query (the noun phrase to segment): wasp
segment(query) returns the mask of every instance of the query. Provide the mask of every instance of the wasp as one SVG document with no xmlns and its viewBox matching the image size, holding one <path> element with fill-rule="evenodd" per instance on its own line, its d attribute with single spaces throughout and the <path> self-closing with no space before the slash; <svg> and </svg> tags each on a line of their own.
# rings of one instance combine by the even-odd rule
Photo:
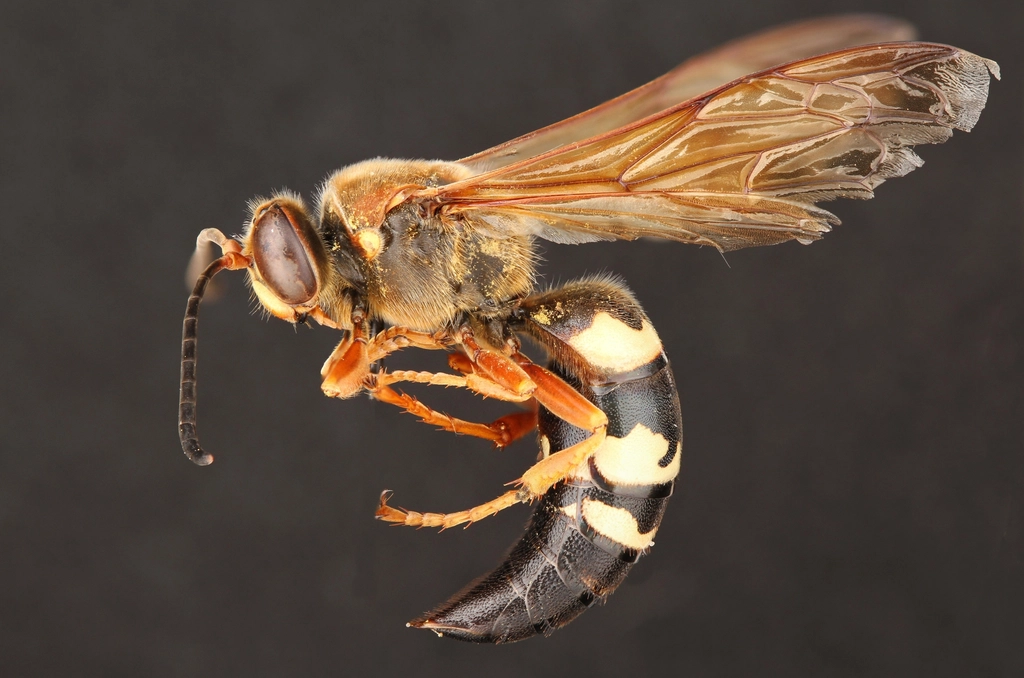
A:
<svg viewBox="0 0 1024 678">
<path fill-rule="evenodd" d="M 373 159 L 345 167 L 327 176 L 312 210 L 295 194 L 284 192 L 253 203 L 246 233 L 236 240 L 210 228 L 199 234 L 198 246 L 219 245 L 223 254 L 200 273 L 187 306 L 183 330 L 179 431 L 184 453 L 198 465 L 211 463 L 196 433 L 196 333 L 199 305 L 211 277 L 223 270 L 244 270 L 257 300 L 268 313 L 291 323 L 316 322 L 343 334 L 322 368 L 322 389 L 329 397 L 348 398 L 362 393 L 411 413 L 428 424 L 504 446 L 537 430 L 540 459 L 493 501 L 455 513 L 418 512 L 393 507 L 385 490 L 375 516 L 390 523 L 446 528 L 478 521 L 519 503 L 535 504 L 526 532 L 497 569 L 409 625 L 463 640 L 502 643 L 553 632 L 614 591 L 640 556 L 650 550 L 682 463 L 682 424 L 676 385 L 658 334 L 637 300 L 619 279 L 595 276 L 543 291 L 536 290 L 537 239 L 569 244 L 646 237 L 710 246 L 722 252 L 795 240 L 806 245 L 824 236 L 839 220 L 816 203 L 841 197 L 870 199 L 876 186 L 922 165 L 913 145 L 944 142 L 955 129 L 970 131 L 986 102 L 990 76 L 999 76 L 997 64 L 955 47 L 912 41 L 912 27 L 892 18 L 859 15 L 806 21 L 743 39 L 686 62 L 660 78 L 584 113 L 458 161 Z M 528 406 L 490 423 L 469 422 L 441 413 L 394 387 L 402 382 L 458 387 L 483 396 Z M 379 364 L 386 356 L 409 347 L 448 352 L 450 372 L 386 371 Z M 523 336 L 541 346 L 548 360 L 541 366 L 523 352 Z"/>
</svg>

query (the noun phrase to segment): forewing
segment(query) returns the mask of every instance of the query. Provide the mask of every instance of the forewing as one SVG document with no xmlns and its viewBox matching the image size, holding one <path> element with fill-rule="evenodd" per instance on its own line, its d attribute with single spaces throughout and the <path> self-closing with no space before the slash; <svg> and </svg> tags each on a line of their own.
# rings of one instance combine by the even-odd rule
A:
<svg viewBox="0 0 1024 678">
<path fill-rule="evenodd" d="M 536 156 L 559 147 L 608 132 L 704 94 L 741 77 L 778 65 L 854 46 L 914 39 L 915 30 L 909 23 L 891 17 L 864 14 L 818 18 L 774 28 L 730 42 L 714 50 L 690 59 L 666 74 L 649 83 L 582 113 L 459 161 L 477 172 L 491 171 L 523 159 Z"/>
<path fill-rule="evenodd" d="M 840 197 L 868 198 L 883 180 L 906 174 L 923 163 L 910 146 L 945 141 L 954 129 L 971 130 L 986 102 L 990 72 L 998 77 L 997 64 L 954 47 L 925 43 L 894 43 L 854 48 L 789 64 L 740 79 L 711 93 L 603 135 L 573 143 L 498 170 L 413 195 L 413 199 L 428 203 L 444 217 L 497 235 L 532 234 L 552 241 L 569 243 L 654 236 L 729 250 L 796 239 L 806 243 L 818 238 L 839 220 L 813 203 Z"/>
</svg>

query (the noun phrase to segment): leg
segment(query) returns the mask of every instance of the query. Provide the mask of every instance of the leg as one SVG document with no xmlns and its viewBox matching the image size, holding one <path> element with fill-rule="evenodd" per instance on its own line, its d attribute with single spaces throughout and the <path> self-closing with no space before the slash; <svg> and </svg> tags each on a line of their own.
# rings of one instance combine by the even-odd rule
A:
<svg viewBox="0 0 1024 678">
<path fill-rule="evenodd" d="M 354 322 L 354 328 L 346 338 L 339 343 L 325 363 L 321 371 L 323 392 L 330 397 L 347 398 L 357 394 L 365 387 L 365 382 L 370 373 L 370 366 L 393 352 L 409 346 L 427 349 L 445 349 L 450 341 L 445 333 L 430 334 L 399 327 L 388 328 L 371 339 L 367 339 L 367 328 L 365 322 Z"/>
<path fill-rule="evenodd" d="M 521 491 L 532 497 L 540 496 L 556 483 L 564 479 L 577 467 L 584 462 L 598 449 L 605 439 L 608 420 L 606 414 L 563 380 L 544 368 L 529 362 L 525 357 L 517 356 L 524 370 L 537 385 L 533 395 L 537 401 L 558 417 L 575 426 L 592 432 L 591 436 L 577 444 L 549 456 L 528 469 L 517 482 Z"/>
<path fill-rule="evenodd" d="M 418 331 L 403 327 L 390 327 L 379 333 L 369 342 L 368 355 L 370 362 L 375 362 L 397 351 L 410 346 L 428 350 L 447 350 L 454 341 L 447 332 L 428 333 Z"/>
<path fill-rule="evenodd" d="M 412 396 L 398 392 L 385 385 L 379 384 L 370 388 L 371 395 L 377 400 L 400 407 L 426 423 L 454 433 L 468 435 L 492 441 L 497 447 L 505 447 L 536 428 L 536 411 L 519 412 L 504 416 L 489 424 L 484 424 L 465 421 L 434 410 L 425 405 Z"/>
<path fill-rule="evenodd" d="M 367 340 L 365 323 L 354 323 L 354 329 L 335 349 L 322 368 L 322 390 L 330 397 L 351 397 L 366 388 L 375 399 L 398 406 L 415 415 L 425 422 L 453 432 L 484 438 L 503 448 L 536 427 L 536 412 L 514 413 L 486 425 L 460 420 L 427 407 L 411 396 L 395 392 L 389 385 L 401 381 L 467 388 L 487 397 L 516 402 L 528 401 L 531 396 L 507 389 L 486 376 L 476 374 L 472 364 L 464 354 L 453 354 L 450 362 L 465 373 L 460 375 L 407 371 L 371 375 L 370 365 L 391 353 L 409 346 L 427 349 L 447 349 L 452 340 L 447 333 L 426 333 L 393 326 L 379 333 L 371 340 Z"/>
<path fill-rule="evenodd" d="M 475 371 L 505 389 L 519 395 L 530 395 L 536 389 L 536 385 L 524 369 L 514 360 L 500 353 L 482 348 L 476 341 L 471 331 L 467 328 L 463 328 L 459 334 L 459 343 L 466 349 L 468 358 Z"/>
<path fill-rule="evenodd" d="M 377 375 L 377 384 L 382 385 L 388 385 L 399 382 L 409 382 L 450 387 L 465 388 L 483 396 L 510 402 L 523 402 L 530 399 L 531 395 L 521 395 L 505 388 L 486 377 L 471 372 L 467 374 L 459 375 L 414 371 L 398 370 Z"/>
<path fill-rule="evenodd" d="M 470 331 L 464 328 L 459 335 L 460 343 L 467 349 L 468 361 L 462 357 L 449 361 L 454 368 L 464 372 L 469 369 L 479 368 L 479 376 L 488 378 L 475 383 L 481 384 L 490 382 L 501 389 L 515 394 L 527 391 L 540 403 L 557 416 L 569 423 L 592 433 L 590 437 L 535 464 L 517 481 L 524 498 L 538 497 L 566 477 L 596 451 L 604 440 L 608 421 L 606 414 L 553 372 L 533 363 L 517 351 L 512 358 L 480 347 Z M 467 387 L 489 396 L 482 388 L 468 387 L 468 381 L 477 374 L 468 374 Z M 496 393 L 493 397 L 510 399 Z M 448 378 L 459 379 L 454 375 L 444 375 Z"/>
<path fill-rule="evenodd" d="M 375 398 L 403 408 L 426 422 L 450 431 L 482 437 L 503 446 L 523 435 L 536 425 L 535 415 L 527 413 L 505 417 L 487 425 L 462 421 L 431 409 L 409 395 L 397 393 L 387 386 L 392 383 L 403 381 L 467 388 L 483 395 L 509 401 L 523 401 L 532 397 L 558 417 L 593 434 L 585 440 L 542 460 L 526 471 L 518 481 L 522 498 L 529 499 L 539 496 L 567 476 L 599 448 L 605 437 L 608 416 L 556 375 L 518 353 L 511 357 L 480 347 L 468 328 L 462 328 L 457 339 L 468 354 L 449 360 L 463 375 L 405 371 L 378 375 L 370 391 Z M 389 330 L 375 337 L 382 349 L 397 350 L 405 340 L 421 342 L 422 347 L 443 347 L 436 335 Z"/>
<path fill-rule="evenodd" d="M 321 370 L 322 382 L 321 388 L 327 397 L 347 398 L 355 395 L 361 391 L 367 378 L 370 374 L 370 362 L 368 355 L 365 322 L 359 322 L 337 346 L 325 362 Z"/>
<path fill-rule="evenodd" d="M 413 414 L 426 423 L 454 432 L 484 438 L 502 448 L 536 428 L 536 411 L 512 413 L 487 425 L 461 420 L 428 407 L 412 396 L 394 391 L 390 385 L 401 381 L 466 388 L 484 396 L 512 402 L 530 401 L 533 384 L 525 372 L 511 358 L 480 348 L 466 329 L 460 338 L 468 339 L 476 357 L 503 376 L 512 375 L 511 379 L 498 381 L 485 371 L 477 372 L 477 363 L 465 354 L 458 352 L 449 354 L 449 364 L 462 375 L 411 371 L 397 371 L 375 375 L 366 380 L 366 387 L 374 398 L 397 406 Z M 369 351 L 374 360 L 406 346 L 434 349 L 447 348 L 452 341 L 446 333 L 429 334 L 400 328 L 391 328 L 375 336 Z"/>
<path fill-rule="evenodd" d="M 451 369 L 462 374 L 470 374 L 475 372 L 475 370 L 472 362 L 463 352 L 453 352 L 448 354 L 448 364 Z"/>
<path fill-rule="evenodd" d="M 368 367 L 357 370 L 364 375 L 369 375 L 369 365 L 400 349 L 411 346 L 431 350 L 449 350 L 454 343 L 462 344 L 471 354 L 451 353 L 448 364 L 462 375 L 409 371 L 399 371 L 377 375 L 376 386 L 386 386 L 401 381 L 466 388 L 484 396 L 515 402 L 528 401 L 536 386 L 516 361 L 504 355 L 481 348 L 476 342 L 468 329 L 461 330 L 457 342 L 448 332 L 426 333 L 399 327 L 392 327 L 378 334 L 371 340 L 361 339 L 354 331 L 352 339 L 340 343 L 323 367 L 324 389 L 329 395 L 336 395 L 337 389 L 328 390 L 328 386 L 340 380 L 333 376 L 334 371 L 346 375 L 353 369 L 342 366 L 366 363 Z M 351 345 L 352 341 L 366 344 L 365 350 Z"/>
<path fill-rule="evenodd" d="M 606 427 L 603 426 L 582 442 L 550 455 L 538 462 L 524 473 L 522 477 L 514 483 L 520 487 L 520 493 L 531 499 L 541 496 L 550 488 L 567 477 L 597 451 L 606 438 Z"/>
<path fill-rule="evenodd" d="M 607 425 L 607 417 L 603 412 L 558 376 L 534 363 L 517 351 L 510 357 L 480 347 L 469 330 L 464 328 L 459 335 L 460 342 L 466 349 L 472 366 L 479 369 L 479 374 L 503 389 L 518 395 L 531 395 L 557 416 L 578 427 L 594 432 Z M 462 371 L 466 366 L 462 359 L 457 359 L 455 368 Z"/>
<path fill-rule="evenodd" d="M 391 495 L 390 491 L 386 490 L 381 494 L 379 506 L 375 514 L 376 518 L 391 523 L 417 527 L 439 527 L 445 529 L 465 523 L 467 527 L 472 523 L 495 514 L 506 508 L 522 502 L 517 491 L 510 491 L 491 501 L 468 510 L 449 514 L 423 513 L 401 509 L 397 509 L 387 505 L 387 501 Z"/>
<path fill-rule="evenodd" d="M 565 382 L 549 371 L 531 363 L 524 357 L 518 356 L 519 366 L 537 386 L 533 394 L 536 399 L 551 411 L 575 426 L 591 431 L 592 435 L 579 443 L 549 456 L 531 467 L 516 483 L 520 488 L 504 494 L 494 500 L 468 510 L 448 514 L 428 513 L 396 509 L 387 505 L 388 491 L 382 494 L 376 517 L 387 522 L 418 527 L 440 527 L 444 529 L 465 523 L 475 522 L 518 503 L 528 502 L 542 495 L 555 484 L 564 479 L 598 449 L 605 439 L 607 424 L 606 415 Z M 398 394 L 384 386 L 385 397 L 407 398 L 399 404 L 425 421 L 447 429 L 487 438 L 493 428 L 452 419 L 426 408 L 409 396 Z M 506 423 L 513 417 L 529 415 L 528 425 L 523 423 L 520 436 L 536 426 L 536 413 L 519 413 L 499 420 L 493 424 Z M 459 425 L 481 427 L 482 431 L 472 432 L 461 429 Z M 458 375 L 431 375 L 427 372 L 425 379 L 435 376 L 458 380 Z M 424 408 L 424 415 L 416 410 L 416 406 Z M 426 383 L 442 383 L 430 380 Z"/>
</svg>

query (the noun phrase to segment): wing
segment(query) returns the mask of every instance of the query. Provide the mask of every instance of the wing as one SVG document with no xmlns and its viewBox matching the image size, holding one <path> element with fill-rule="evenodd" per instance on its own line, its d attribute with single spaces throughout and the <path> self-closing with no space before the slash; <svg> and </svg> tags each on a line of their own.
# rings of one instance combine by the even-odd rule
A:
<svg viewBox="0 0 1024 678">
<path fill-rule="evenodd" d="M 805 243 L 817 239 L 839 220 L 813 203 L 840 197 L 868 198 L 883 180 L 904 175 L 923 163 L 910 146 L 945 141 L 955 129 L 971 130 L 986 102 L 990 72 L 998 78 L 997 64 L 954 47 L 925 43 L 892 43 L 853 48 L 785 65 L 737 80 L 715 91 L 610 132 L 564 146 L 502 168 L 443 186 L 417 191 L 408 198 L 452 221 L 498 237 L 527 233 L 562 244 L 653 236 L 729 250 L 795 239 Z"/>
<path fill-rule="evenodd" d="M 460 161 L 476 172 L 492 171 L 516 161 L 535 156 L 561 146 L 605 133 L 711 91 L 738 78 L 782 64 L 858 45 L 911 40 L 915 37 L 915 30 L 908 22 L 885 16 L 863 14 L 818 18 L 771 29 L 733 41 L 714 50 L 690 59 L 668 73 L 647 84 L 580 114 L 476 154 Z"/>
</svg>

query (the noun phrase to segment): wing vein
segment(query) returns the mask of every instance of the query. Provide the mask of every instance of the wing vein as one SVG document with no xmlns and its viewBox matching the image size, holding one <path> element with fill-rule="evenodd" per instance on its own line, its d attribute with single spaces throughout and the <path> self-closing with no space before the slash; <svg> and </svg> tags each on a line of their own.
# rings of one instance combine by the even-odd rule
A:
<svg viewBox="0 0 1024 678">
<path fill-rule="evenodd" d="M 970 130 L 986 103 L 989 79 L 999 68 L 978 56 L 950 46 L 910 41 L 853 47 L 767 69 L 729 82 L 701 96 L 674 103 L 654 86 L 604 109 L 602 123 L 591 126 L 584 115 L 570 126 L 554 126 L 473 157 L 470 171 L 519 148 L 537 148 L 538 153 L 441 187 L 425 189 L 411 196 L 460 219 L 466 227 L 483 229 L 495 237 L 533 236 L 564 244 L 652 236 L 716 246 L 721 250 L 780 243 L 793 238 L 805 243 L 822 237 L 839 219 L 815 204 L 840 197 L 869 198 L 879 183 L 906 174 L 922 164 L 912 146 L 945 141 L 955 129 Z M 576 137 L 561 146 L 547 146 L 553 139 L 584 129 L 595 130 L 589 138 Z M 649 107 L 655 99 L 669 105 L 656 114 L 641 106 L 630 120 L 630 101 Z M 611 118 L 628 120 L 618 130 L 604 127 Z"/>
</svg>

